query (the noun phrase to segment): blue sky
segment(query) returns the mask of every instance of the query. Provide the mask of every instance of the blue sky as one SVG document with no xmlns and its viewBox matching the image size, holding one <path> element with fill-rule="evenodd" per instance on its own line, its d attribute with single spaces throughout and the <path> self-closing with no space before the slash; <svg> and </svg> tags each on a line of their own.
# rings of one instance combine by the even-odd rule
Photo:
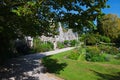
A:
<svg viewBox="0 0 120 80">
<path fill-rule="evenodd" d="M 105 13 L 108 14 L 112 13 L 110 14 L 116 14 L 119 18 L 120 16 L 120 0 L 108 0 L 107 4 L 110 5 L 110 8 L 106 8 L 102 11 Z"/>
</svg>

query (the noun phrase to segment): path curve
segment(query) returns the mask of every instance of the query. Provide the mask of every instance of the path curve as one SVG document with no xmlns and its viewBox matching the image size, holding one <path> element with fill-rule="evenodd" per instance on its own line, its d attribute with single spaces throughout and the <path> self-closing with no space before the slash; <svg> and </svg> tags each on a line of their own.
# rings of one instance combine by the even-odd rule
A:
<svg viewBox="0 0 120 80">
<path fill-rule="evenodd" d="M 58 53 L 73 49 L 75 47 L 68 47 L 70 48 L 65 48 L 52 51 L 40 53 L 27 55 L 25 56 L 20 56 L 22 57 L 12 59 L 7 62 L 7 64 L 6 64 L 1 67 L 0 68 L 0 80 L 64 80 L 62 79 L 61 79 L 57 77 L 52 75 L 53 74 L 47 73 L 43 73 L 42 69 L 43 69 L 44 66 L 43 66 L 41 62 L 41 58 L 43 58 L 43 57 L 55 54 L 59 54 Z"/>
</svg>

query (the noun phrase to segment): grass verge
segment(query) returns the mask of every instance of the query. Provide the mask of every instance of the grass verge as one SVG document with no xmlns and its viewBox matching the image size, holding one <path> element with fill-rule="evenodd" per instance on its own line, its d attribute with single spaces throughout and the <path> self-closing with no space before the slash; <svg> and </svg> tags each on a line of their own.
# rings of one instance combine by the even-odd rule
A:
<svg viewBox="0 0 120 80">
<path fill-rule="evenodd" d="M 44 66 L 48 67 L 47 68 L 47 71 L 56 75 L 66 80 L 120 80 L 120 60 L 112 61 L 111 59 L 111 62 L 90 62 L 78 60 L 74 60 L 68 59 L 66 57 L 68 54 L 72 52 L 72 50 L 64 52 L 62 52 L 62 53 L 51 56 L 50 56 L 43 58 L 43 61 L 42 59 Z"/>
</svg>

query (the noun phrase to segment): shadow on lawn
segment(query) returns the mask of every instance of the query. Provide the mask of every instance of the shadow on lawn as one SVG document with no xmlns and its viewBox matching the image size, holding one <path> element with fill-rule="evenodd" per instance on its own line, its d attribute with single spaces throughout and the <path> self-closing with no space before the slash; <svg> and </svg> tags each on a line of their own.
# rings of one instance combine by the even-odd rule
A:
<svg viewBox="0 0 120 80">
<path fill-rule="evenodd" d="M 47 68 L 47 72 L 52 73 L 60 74 L 59 73 L 60 71 L 64 69 L 67 65 L 66 63 L 59 63 L 57 59 L 53 59 L 49 57 L 51 56 L 47 57 L 46 57 L 42 59 L 42 61 L 43 65 Z"/>
<path fill-rule="evenodd" d="M 114 73 L 114 75 L 101 73 L 93 70 L 89 70 L 95 73 L 96 75 L 100 77 L 98 80 L 120 80 L 120 72 Z"/>
</svg>

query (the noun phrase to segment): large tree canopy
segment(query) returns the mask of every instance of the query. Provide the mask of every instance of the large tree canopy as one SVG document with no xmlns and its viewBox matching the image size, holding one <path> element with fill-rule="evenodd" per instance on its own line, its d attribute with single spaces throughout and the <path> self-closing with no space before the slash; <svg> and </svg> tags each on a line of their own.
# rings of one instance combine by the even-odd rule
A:
<svg viewBox="0 0 120 80">
<path fill-rule="evenodd" d="M 50 6 L 51 10 L 56 13 L 57 13 L 57 15 L 60 21 L 67 22 L 69 23 L 69 27 L 75 29 L 79 30 L 84 26 L 89 27 L 87 28 L 91 28 L 95 27 L 94 24 L 94 22 L 92 21 L 97 20 L 95 19 L 99 17 L 99 19 L 101 15 L 103 15 L 103 13 L 101 11 L 101 9 L 107 7 L 106 2 L 108 0 L 47 0 L 42 3 L 45 5 L 46 5 Z"/>
<path fill-rule="evenodd" d="M 94 26 L 93 23 L 94 20 L 102 15 L 101 9 L 106 7 L 106 1 L 108 0 L 0 0 L 0 41 L 1 43 L 0 48 L 1 54 L 7 51 L 11 50 L 10 46 L 10 41 L 15 39 L 18 38 L 23 37 L 26 35 L 34 36 L 35 35 L 49 34 L 53 34 L 55 31 L 55 27 L 50 27 L 50 21 L 60 21 L 67 22 L 71 28 L 79 30 L 82 26 L 86 26 L 89 27 Z"/>
<path fill-rule="evenodd" d="M 80 28 L 82 26 L 92 26 L 95 19 L 102 14 L 101 9 L 102 8 L 106 7 L 106 1 L 108 0 L 83 0 L 66 0 L 68 1 L 60 0 L 23 0 L 1 0 L 0 3 L 0 21 L 1 25 L 0 32 L 4 32 L 4 34 L 7 30 L 7 33 L 11 33 L 17 36 L 24 35 L 31 35 L 39 33 L 39 34 L 41 33 L 41 34 L 47 31 L 48 33 L 50 30 L 47 24 L 49 24 L 49 22 L 51 18 L 55 21 L 66 21 L 69 23 L 69 27 L 73 27 L 73 29 L 76 25 L 76 28 Z M 13 35 L 9 34 L 7 34 L 11 36 Z M 42 33 L 41 32 L 42 31 Z"/>
<path fill-rule="evenodd" d="M 119 36 L 120 34 L 120 18 L 117 17 L 117 15 L 111 14 L 106 14 L 108 15 L 104 15 L 98 22 L 98 29 L 99 33 L 110 38 L 111 38 L 112 41 L 116 40 Z"/>
</svg>

